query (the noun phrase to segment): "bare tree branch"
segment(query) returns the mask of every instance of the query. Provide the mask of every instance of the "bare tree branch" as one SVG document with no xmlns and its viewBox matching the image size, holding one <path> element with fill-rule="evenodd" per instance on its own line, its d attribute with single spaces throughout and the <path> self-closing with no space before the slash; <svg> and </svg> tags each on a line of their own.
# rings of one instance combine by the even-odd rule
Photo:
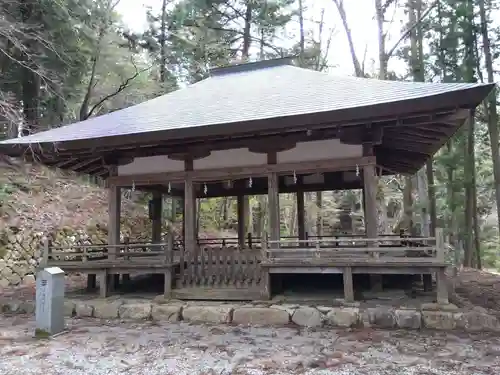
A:
<svg viewBox="0 0 500 375">
<path fill-rule="evenodd" d="M 354 44 L 352 36 L 351 31 L 348 24 L 347 18 L 343 4 L 343 0 L 332 0 L 336 6 L 342 21 L 348 41 L 352 60 L 356 76 L 361 77 L 364 75 L 360 64 L 355 51 Z"/>
<path fill-rule="evenodd" d="M 136 65 L 134 64 L 136 71 L 133 75 L 121 83 L 115 91 L 105 96 L 94 105 L 88 112 L 86 116 L 81 120 L 85 120 L 92 116 L 92 115 L 96 110 L 99 107 L 106 101 L 114 97 L 124 90 L 129 87 L 130 83 L 142 73 L 151 69 L 151 66 L 138 70 Z"/>
<path fill-rule="evenodd" d="M 407 30 L 400 35 L 400 37 L 393 46 L 386 54 L 386 58 L 387 60 L 391 57 L 402 41 L 406 39 L 414 29 L 420 25 L 435 7 L 439 4 L 439 0 L 436 0 L 435 2 L 430 5 L 428 9 L 424 12 L 422 14 L 415 22 L 415 23 L 409 26 Z"/>
</svg>

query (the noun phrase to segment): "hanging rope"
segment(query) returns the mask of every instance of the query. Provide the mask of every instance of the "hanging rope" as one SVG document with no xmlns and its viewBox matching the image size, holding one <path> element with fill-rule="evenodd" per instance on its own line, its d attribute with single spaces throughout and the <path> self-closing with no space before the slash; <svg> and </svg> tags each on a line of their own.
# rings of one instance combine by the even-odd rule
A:
<svg viewBox="0 0 500 375">
<path fill-rule="evenodd" d="M 171 184 L 169 181 L 168 186 L 168 191 L 167 189 L 169 195 L 171 192 Z"/>
<path fill-rule="evenodd" d="M 293 173 L 293 178 L 294 184 L 297 184 L 298 179 L 295 170 Z"/>
<path fill-rule="evenodd" d="M 356 164 L 356 176 L 359 177 L 360 175 L 360 169 L 358 164 Z"/>
<path fill-rule="evenodd" d="M 248 187 L 251 188 L 252 188 L 253 180 L 252 182 L 252 177 L 250 177 L 248 181 Z"/>
</svg>

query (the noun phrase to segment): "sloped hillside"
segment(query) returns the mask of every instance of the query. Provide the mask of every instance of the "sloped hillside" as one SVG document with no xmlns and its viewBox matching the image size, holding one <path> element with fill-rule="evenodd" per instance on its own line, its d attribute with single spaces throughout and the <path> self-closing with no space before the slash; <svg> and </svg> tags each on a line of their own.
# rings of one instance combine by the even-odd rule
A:
<svg viewBox="0 0 500 375">
<path fill-rule="evenodd" d="M 43 235 L 50 235 L 56 243 L 64 244 L 84 237 L 93 243 L 107 242 L 107 190 L 80 177 L 38 166 L 24 164 L 4 158 L 0 165 L 0 285 L 5 286 L 20 283 L 25 275 L 31 274 L 41 259 L 40 246 Z M 150 225 L 144 201 L 140 199 L 140 194 L 136 193 L 132 198 L 128 199 L 124 197 L 122 201 L 122 234 L 136 240 L 143 238 L 150 233 Z"/>
<path fill-rule="evenodd" d="M 44 232 L 50 232 L 65 228 L 83 229 L 98 226 L 106 227 L 108 215 L 107 208 L 107 190 L 92 183 L 87 179 L 42 167 L 16 163 L 8 164 L 4 162 L 0 165 L 0 230 Z M 128 219 L 142 221 L 147 218 L 146 205 L 138 203 L 138 197 L 134 196 L 130 199 L 123 198 L 122 206 L 127 230 L 131 226 Z"/>
</svg>

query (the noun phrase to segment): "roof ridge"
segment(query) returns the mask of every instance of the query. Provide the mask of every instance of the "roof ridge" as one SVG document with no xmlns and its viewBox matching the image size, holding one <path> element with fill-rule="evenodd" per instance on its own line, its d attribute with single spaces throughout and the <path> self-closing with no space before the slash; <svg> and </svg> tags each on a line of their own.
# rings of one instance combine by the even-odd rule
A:
<svg viewBox="0 0 500 375">
<path fill-rule="evenodd" d="M 213 77 L 228 75 L 228 74 L 253 71 L 270 68 L 291 65 L 295 64 L 294 63 L 295 56 L 284 57 L 275 59 L 238 63 L 226 66 L 220 67 L 210 68 L 209 71 L 210 76 L 215 76 Z"/>
</svg>

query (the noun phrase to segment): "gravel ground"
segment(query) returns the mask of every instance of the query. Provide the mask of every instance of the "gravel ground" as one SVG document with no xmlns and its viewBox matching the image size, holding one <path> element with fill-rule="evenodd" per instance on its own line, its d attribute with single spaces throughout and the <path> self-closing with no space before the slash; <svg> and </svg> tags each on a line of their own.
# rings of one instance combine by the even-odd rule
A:
<svg viewBox="0 0 500 375">
<path fill-rule="evenodd" d="M 500 337 L 481 335 L 465 335 L 446 333 L 372 330 L 300 330 L 296 328 L 257 328 L 226 326 L 191 325 L 183 322 L 166 324 L 121 322 L 112 323 L 95 320 L 68 320 L 69 332 L 48 340 L 33 339 L 34 326 L 32 317 L 0 317 L 0 375 L 44 374 L 87 375 L 113 374 L 182 375 L 230 375 L 276 374 L 373 375 L 381 374 L 402 375 L 422 375 L 426 374 L 467 375 L 500 374 Z"/>
</svg>

